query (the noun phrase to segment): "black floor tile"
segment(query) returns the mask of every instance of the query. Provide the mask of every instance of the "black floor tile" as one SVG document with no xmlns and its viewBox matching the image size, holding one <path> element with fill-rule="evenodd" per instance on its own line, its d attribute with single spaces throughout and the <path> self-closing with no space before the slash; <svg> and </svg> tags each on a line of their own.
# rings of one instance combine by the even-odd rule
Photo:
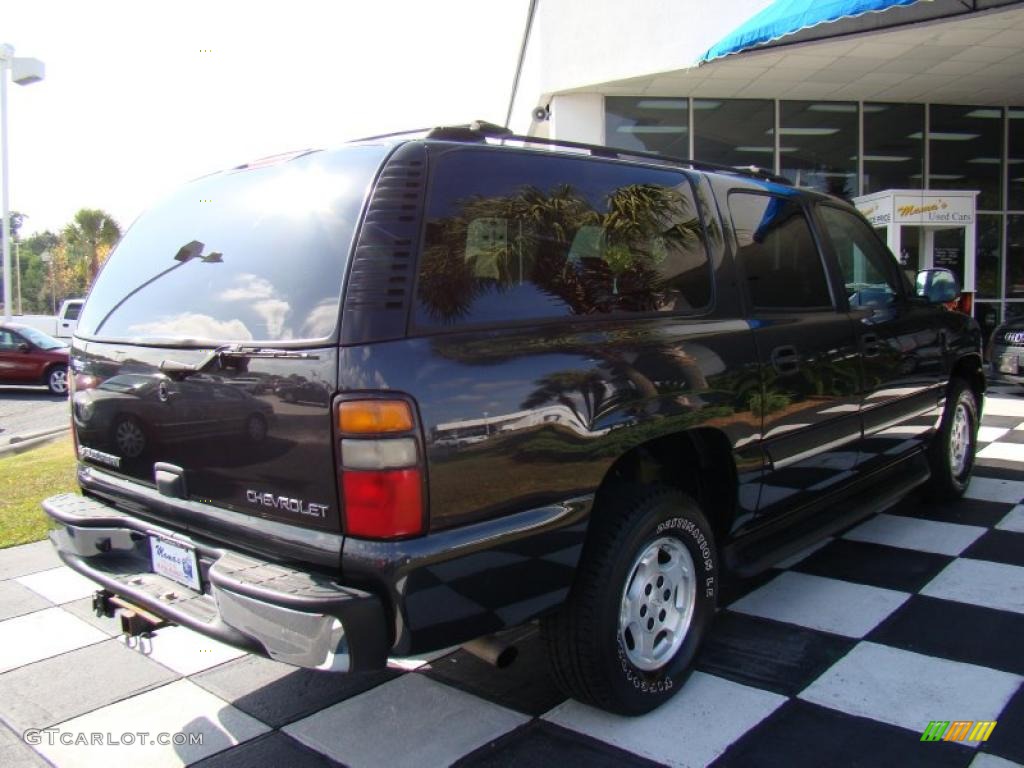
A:
<svg viewBox="0 0 1024 768">
<path fill-rule="evenodd" d="M 1024 566 L 1024 533 L 1000 530 L 991 530 L 977 540 L 966 550 L 961 555 L 962 557 L 993 561 L 1018 566 Z"/>
<path fill-rule="evenodd" d="M 810 629 L 724 610 L 718 616 L 695 661 L 696 669 L 746 685 L 786 695 L 796 695 L 857 644 L 855 640 L 819 632 Z"/>
<path fill-rule="evenodd" d="M 977 459 L 973 474 L 974 477 L 979 477 L 1008 480 L 1019 480 L 1024 479 L 1024 468 L 1021 463 L 994 459 Z"/>
<path fill-rule="evenodd" d="M 1013 429 L 1019 424 L 1024 423 L 1024 418 L 1013 416 L 1007 416 L 983 415 L 981 422 L 981 426 L 989 426 L 1002 428 Z"/>
<path fill-rule="evenodd" d="M 288 766 L 288 768 L 334 768 L 340 765 L 328 757 L 310 749 L 278 730 L 266 735 L 224 751 L 192 764 L 192 768 L 251 768 L 255 766 Z"/>
<path fill-rule="evenodd" d="M 984 666 L 1017 674 L 1024 674 L 1024 655 L 1020 651 L 1020 643 L 1024 633 L 1024 615 L 925 596 L 915 595 L 871 632 L 866 639 L 879 643 L 923 654 Z"/>
<path fill-rule="evenodd" d="M 1022 685 L 1004 709 L 997 720 L 997 724 L 988 741 L 980 745 L 980 750 L 1024 765 L 1024 730 L 1021 726 L 1024 721 L 1024 685 Z"/>
<path fill-rule="evenodd" d="M 920 734 L 901 728 L 869 719 L 848 715 L 799 700 L 791 700 L 746 734 L 711 765 L 716 768 L 757 766 L 761 768 L 788 768 L 836 766 L 847 768 L 912 768 L 916 766 L 941 767 L 968 766 L 974 755 L 974 750 L 963 745 L 945 742 L 920 742 Z"/>
<path fill-rule="evenodd" d="M 460 650 L 434 662 L 422 672 L 431 678 L 509 708 L 534 716 L 539 716 L 565 700 L 548 671 L 546 653 L 538 633 L 534 632 L 516 644 L 518 655 L 514 663 L 505 669 L 498 669 L 464 650 Z"/>
<path fill-rule="evenodd" d="M 865 542 L 837 539 L 809 556 L 790 569 L 794 571 L 906 592 L 916 592 L 930 581 L 955 558 L 947 556 Z"/>
<path fill-rule="evenodd" d="M 232 704 L 242 711 L 275 728 L 285 725 L 343 700 L 350 698 L 398 676 L 403 672 L 389 669 L 365 673 L 341 674 L 296 668 L 256 656 L 247 656 L 190 677 L 192 681 Z"/>
<path fill-rule="evenodd" d="M 942 502 L 929 502 L 916 497 L 911 497 L 890 508 L 887 513 L 932 520 L 985 527 L 992 527 L 1001 520 L 1013 508 L 1014 504 L 977 500 L 964 498 L 956 501 Z M 1024 479 L 1024 474 L 1018 472 L 1016 478 L 1001 478 L 1004 479 Z"/>
<path fill-rule="evenodd" d="M 1011 430 L 993 442 L 1020 444 L 1024 444 L 1024 430 L 1010 429 Z"/>
<path fill-rule="evenodd" d="M 535 721 L 469 754 L 454 764 L 460 768 L 469 766 L 492 768 L 531 768 L 535 766 L 557 766 L 563 768 L 652 768 L 658 764 L 634 754 L 543 721 Z"/>
</svg>

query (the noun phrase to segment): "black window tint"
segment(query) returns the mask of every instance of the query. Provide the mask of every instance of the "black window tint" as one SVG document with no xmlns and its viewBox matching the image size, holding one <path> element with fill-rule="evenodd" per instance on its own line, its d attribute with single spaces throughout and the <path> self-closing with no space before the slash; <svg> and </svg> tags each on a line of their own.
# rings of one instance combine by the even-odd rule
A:
<svg viewBox="0 0 1024 768">
<path fill-rule="evenodd" d="M 886 306 L 895 302 L 899 294 L 894 259 L 882 246 L 868 225 L 856 215 L 847 211 L 829 206 L 820 206 L 818 210 L 826 232 L 834 248 L 851 307 Z"/>
<path fill-rule="evenodd" d="M 341 287 L 354 232 L 368 188 L 388 148 L 368 145 L 307 154 L 293 159 L 219 173 L 191 182 L 146 213 L 130 228 L 102 270 L 81 313 L 78 336 L 112 339 L 159 339 L 234 342 L 326 339 L 334 333 L 338 321 Z"/>
<path fill-rule="evenodd" d="M 437 159 L 433 174 L 417 293 L 417 322 L 421 327 L 621 312 L 694 311 L 708 306 L 711 296 L 711 276 L 701 223 L 688 180 L 682 173 L 531 153 L 464 149 L 451 151 Z"/>
<path fill-rule="evenodd" d="M 729 195 L 729 207 L 737 240 L 739 261 L 746 277 L 753 306 L 758 309 L 829 309 L 832 303 L 822 262 L 803 210 L 796 202 L 779 196 L 734 192 Z"/>
<path fill-rule="evenodd" d="M 80 315 L 82 304 L 76 303 L 67 306 L 64 317 L 67 320 L 76 320 Z"/>
</svg>

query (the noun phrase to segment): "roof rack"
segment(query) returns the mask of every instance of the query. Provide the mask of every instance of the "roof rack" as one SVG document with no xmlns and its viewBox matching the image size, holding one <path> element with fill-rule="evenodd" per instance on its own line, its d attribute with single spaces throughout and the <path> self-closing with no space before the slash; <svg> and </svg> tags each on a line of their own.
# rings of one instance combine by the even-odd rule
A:
<svg viewBox="0 0 1024 768">
<path fill-rule="evenodd" d="M 466 125 L 436 127 L 425 132 L 425 138 L 461 142 L 485 142 L 489 140 L 512 141 L 588 151 L 591 156 L 619 159 L 641 159 L 674 166 L 683 166 L 698 170 L 734 174 L 791 186 L 792 182 L 786 178 L 756 166 L 738 167 L 669 156 L 651 152 L 629 150 L 566 140 L 518 135 L 507 128 L 484 121 L 476 121 Z M 424 132 L 420 130 L 373 138 L 380 138 Z"/>
</svg>

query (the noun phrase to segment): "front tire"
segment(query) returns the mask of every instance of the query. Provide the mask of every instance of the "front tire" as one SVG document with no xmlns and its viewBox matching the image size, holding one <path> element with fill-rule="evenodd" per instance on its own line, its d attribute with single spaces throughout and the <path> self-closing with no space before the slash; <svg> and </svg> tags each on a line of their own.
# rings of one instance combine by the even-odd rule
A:
<svg viewBox="0 0 1024 768">
<path fill-rule="evenodd" d="M 718 585 L 718 562 L 712 532 L 695 500 L 672 488 L 657 487 L 643 491 L 609 496 L 598 505 L 571 594 L 558 613 L 543 620 L 542 627 L 555 680 L 565 694 L 592 705 L 618 714 L 635 715 L 647 713 L 671 698 L 689 676 L 693 659 L 715 613 Z"/>
<path fill-rule="evenodd" d="M 45 383 L 51 394 L 58 395 L 67 395 L 68 391 L 68 379 L 67 366 L 63 365 L 54 365 L 47 371 Z"/>
<path fill-rule="evenodd" d="M 974 466 L 979 420 L 977 398 L 967 382 L 960 379 L 952 379 L 940 426 L 928 450 L 928 458 L 931 471 L 931 478 L 925 488 L 926 495 L 933 501 L 954 500 L 962 497 L 967 488 Z"/>
</svg>

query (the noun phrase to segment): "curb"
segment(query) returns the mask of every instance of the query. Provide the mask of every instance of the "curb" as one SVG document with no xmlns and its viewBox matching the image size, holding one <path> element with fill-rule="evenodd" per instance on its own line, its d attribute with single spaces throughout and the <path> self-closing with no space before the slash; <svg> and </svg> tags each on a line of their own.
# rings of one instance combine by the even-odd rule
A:
<svg viewBox="0 0 1024 768">
<path fill-rule="evenodd" d="M 0 444 L 0 457 L 25 452 L 37 446 L 55 439 L 70 431 L 70 425 L 65 427 L 53 428 L 23 435 L 13 436 L 7 444 Z"/>
</svg>

